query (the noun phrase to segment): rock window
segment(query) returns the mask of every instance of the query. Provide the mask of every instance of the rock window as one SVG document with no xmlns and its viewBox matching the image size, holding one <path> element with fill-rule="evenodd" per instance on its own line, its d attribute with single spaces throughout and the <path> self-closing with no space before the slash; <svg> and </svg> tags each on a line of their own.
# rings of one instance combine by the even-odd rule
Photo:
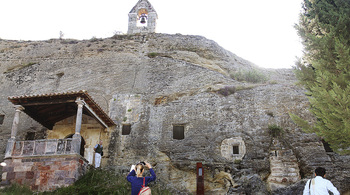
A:
<svg viewBox="0 0 350 195">
<path fill-rule="evenodd" d="M 227 159 L 228 160 L 230 160 L 234 162 L 236 160 L 242 160 L 246 152 L 245 144 L 242 138 L 240 137 L 231 137 L 233 138 L 228 138 L 223 140 L 221 144 L 221 155 Z"/>
<path fill-rule="evenodd" d="M 179 140 L 184 139 L 184 125 L 173 125 L 173 139 L 177 139 Z"/>
<path fill-rule="evenodd" d="M 131 131 L 131 124 L 123 124 L 122 127 L 122 135 L 129 135 Z"/>
<path fill-rule="evenodd" d="M 0 115 L 0 125 L 3 124 L 4 119 L 4 115 Z"/>
<path fill-rule="evenodd" d="M 233 145 L 233 154 L 239 154 L 239 145 Z"/>
</svg>

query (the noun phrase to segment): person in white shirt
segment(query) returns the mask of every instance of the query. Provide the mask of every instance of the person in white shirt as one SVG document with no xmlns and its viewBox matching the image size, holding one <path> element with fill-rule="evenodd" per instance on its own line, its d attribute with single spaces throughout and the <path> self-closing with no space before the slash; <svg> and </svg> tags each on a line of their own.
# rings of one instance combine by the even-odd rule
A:
<svg viewBox="0 0 350 195">
<path fill-rule="evenodd" d="M 101 159 L 102 155 L 103 157 L 103 149 L 102 140 L 100 140 L 99 144 L 96 144 L 94 148 L 95 154 L 95 168 L 99 168 L 100 167 Z"/>
<path fill-rule="evenodd" d="M 316 177 L 310 180 L 308 180 L 305 186 L 303 193 L 303 195 L 329 195 L 329 191 L 333 193 L 335 195 L 340 195 L 339 191 L 337 189 L 329 180 L 325 179 L 324 178 L 326 174 L 326 169 L 321 167 L 319 167 L 315 169 L 315 175 Z M 311 181 L 311 185 L 310 183 Z"/>
</svg>

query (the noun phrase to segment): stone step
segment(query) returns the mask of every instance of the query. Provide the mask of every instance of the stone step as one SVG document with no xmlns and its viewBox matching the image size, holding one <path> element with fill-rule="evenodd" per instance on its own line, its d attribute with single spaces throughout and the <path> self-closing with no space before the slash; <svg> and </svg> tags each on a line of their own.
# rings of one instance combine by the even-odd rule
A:
<svg viewBox="0 0 350 195">
<path fill-rule="evenodd" d="M 281 170 L 285 172 L 297 172 L 298 174 L 299 170 L 299 167 L 296 166 L 292 167 L 284 167 L 286 166 L 282 167 L 282 166 L 280 167 L 272 167 L 270 168 L 271 172 L 274 171 L 281 171 Z"/>
</svg>

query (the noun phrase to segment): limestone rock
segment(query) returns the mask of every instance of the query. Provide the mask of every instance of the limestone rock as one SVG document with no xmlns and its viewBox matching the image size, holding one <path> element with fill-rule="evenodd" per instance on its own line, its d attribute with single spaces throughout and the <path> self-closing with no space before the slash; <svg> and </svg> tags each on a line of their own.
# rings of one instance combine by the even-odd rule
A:
<svg viewBox="0 0 350 195">
<path fill-rule="evenodd" d="M 284 129 L 282 153 L 293 160 L 293 170 L 287 167 L 293 174 L 300 170 L 300 179 L 310 178 L 315 167 L 324 166 L 328 171 L 328 178 L 344 193 L 349 191 L 349 156 L 341 156 L 326 152 L 319 137 L 313 134 L 307 134 L 297 127 L 289 117 L 289 113 L 295 113 L 310 121 L 314 120 L 308 109 L 308 101 L 303 89 L 295 85 L 296 79 L 291 69 L 262 69 L 226 50 L 213 41 L 200 36 L 174 35 L 152 33 L 145 35 L 116 35 L 108 39 L 72 40 L 23 41 L 0 40 L 0 114 L 4 116 L 3 124 L 0 124 L 0 150 L 5 151 L 7 140 L 10 136 L 14 110 L 7 97 L 19 95 L 86 90 L 109 115 L 117 125 L 113 128 L 102 130 L 101 137 L 105 139 L 106 157 L 102 159 L 102 165 L 111 169 L 121 171 L 129 171 L 131 165 L 142 160 L 147 160 L 154 165 L 158 178 L 182 193 L 194 193 L 196 178 L 196 163 L 201 161 L 206 168 L 205 179 L 208 191 L 222 193 L 270 194 L 267 184 L 269 176 L 275 173 L 270 158 L 270 153 L 273 149 L 272 137 L 268 131 L 268 125 L 276 124 Z M 28 132 L 35 132 L 35 139 L 44 139 L 53 135 L 66 136 L 68 129 L 58 133 L 58 126 L 72 119 L 58 123 L 53 132 L 49 132 L 39 124 L 24 114 L 20 118 L 18 139 L 25 139 Z M 234 80 L 231 76 L 231 72 L 257 70 L 269 79 L 261 83 L 251 83 Z M 95 128 L 87 119 L 84 124 L 86 128 L 84 139 L 91 140 L 99 134 L 99 128 Z M 294 194 L 300 194 L 301 182 L 293 180 L 287 186 L 295 186 Z M 92 153 L 90 149 L 95 143 L 86 141 L 87 154 Z M 130 133 L 122 135 L 123 125 L 129 125 Z M 232 87 L 232 93 L 219 93 L 226 87 Z M 240 158 L 227 158 L 227 152 L 231 152 Z M 242 144 L 234 141 L 223 144 L 223 140 L 242 140 Z M 173 138 L 176 133 L 180 133 L 184 139 Z M 88 127 L 94 128 L 89 131 Z"/>
</svg>

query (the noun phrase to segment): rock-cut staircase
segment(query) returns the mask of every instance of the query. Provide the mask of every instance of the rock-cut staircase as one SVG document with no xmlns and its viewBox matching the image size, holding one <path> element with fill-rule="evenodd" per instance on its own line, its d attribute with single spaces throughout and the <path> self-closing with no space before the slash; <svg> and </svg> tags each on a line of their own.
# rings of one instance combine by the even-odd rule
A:
<svg viewBox="0 0 350 195">
<path fill-rule="evenodd" d="M 272 145 L 270 149 L 270 174 L 267 180 L 268 183 L 271 190 L 274 190 L 278 188 L 285 187 L 300 180 L 300 173 L 297 159 L 292 150 L 284 147 L 282 142 L 278 141 L 280 140 L 274 139 Z"/>
</svg>

